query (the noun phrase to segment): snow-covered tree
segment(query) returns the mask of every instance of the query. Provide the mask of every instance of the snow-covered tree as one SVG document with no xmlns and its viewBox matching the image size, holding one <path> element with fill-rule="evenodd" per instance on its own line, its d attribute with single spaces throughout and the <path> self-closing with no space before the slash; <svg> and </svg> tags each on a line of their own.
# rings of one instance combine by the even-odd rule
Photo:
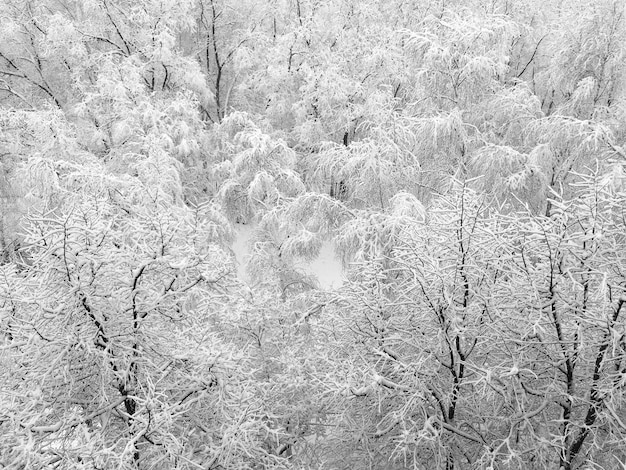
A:
<svg viewBox="0 0 626 470">
<path fill-rule="evenodd" d="M 624 205 L 624 179 L 606 179 L 594 175 L 579 177 L 580 186 L 574 200 L 555 200 L 552 218 L 526 212 L 507 215 L 491 210 L 482 197 L 460 186 L 429 208 L 425 218 L 404 219 L 391 253 L 358 267 L 335 308 L 340 322 L 336 332 L 345 348 L 360 346 L 351 356 L 353 370 L 345 382 L 346 411 L 339 421 L 344 431 L 360 436 L 363 447 L 373 449 L 363 464 L 382 466 L 385 459 L 394 468 L 435 466 L 439 468 L 532 467 L 584 468 L 585 464 L 609 469 L 620 457 L 619 443 L 624 437 L 622 388 L 625 354 L 621 324 L 625 301 L 623 263 L 624 223 L 620 208 Z"/>
</svg>

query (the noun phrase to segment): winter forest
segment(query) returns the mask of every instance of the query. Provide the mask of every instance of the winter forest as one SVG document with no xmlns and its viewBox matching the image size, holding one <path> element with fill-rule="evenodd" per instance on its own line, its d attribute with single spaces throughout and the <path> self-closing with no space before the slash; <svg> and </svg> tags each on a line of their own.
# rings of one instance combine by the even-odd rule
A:
<svg viewBox="0 0 626 470">
<path fill-rule="evenodd" d="M 619 0 L 0 0 L 0 469 L 30 470 L 463 469 L 626 469 L 626 5 Z M 341 267 L 342 285 L 326 286 L 306 268 L 328 249 Z M 232 246 L 245 233 L 245 256 Z"/>
</svg>

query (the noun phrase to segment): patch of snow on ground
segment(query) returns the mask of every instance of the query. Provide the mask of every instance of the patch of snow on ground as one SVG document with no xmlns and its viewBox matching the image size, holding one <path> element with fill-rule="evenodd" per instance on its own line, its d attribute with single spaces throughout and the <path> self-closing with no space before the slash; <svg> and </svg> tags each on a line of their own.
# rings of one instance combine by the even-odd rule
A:
<svg viewBox="0 0 626 470">
<path fill-rule="evenodd" d="M 341 262 L 335 255 L 334 249 L 331 243 L 326 242 L 322 245 L 319 257 L 315 260 L 307 267 L 304 267 L 306 271 L 313 274 L 317 277 L 321 287 L 328 290 L 341 287 L 343 280 L 343 271 Z"/>
<path fill-rule="evenodd" d="M 308 273 L 316 276 L 322 289 L 330 290 L 341 287 L 343 280 L 343 272 L 341 261 L 335 256 L 334 249 L 331 243 L 325 242 L 322 246 L 319 257 L 311 263 L 299 262 L 298 266 Z M 246 264 L 249 251 L 249 242 L 252 236 L 254 230 L 254 226 L 238 224 L 235 227 L 236 237 L 232 245 L 232 249 L 236 257 L 238 273 L 239 278 L 246 282 L 250 281 L 246 271 Z"/>
</svg>

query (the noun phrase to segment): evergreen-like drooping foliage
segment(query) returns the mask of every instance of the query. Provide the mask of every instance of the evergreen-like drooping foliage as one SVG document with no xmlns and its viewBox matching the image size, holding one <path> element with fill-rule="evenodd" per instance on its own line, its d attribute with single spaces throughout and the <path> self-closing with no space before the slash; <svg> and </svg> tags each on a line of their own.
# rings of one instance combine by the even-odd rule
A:
<svg viewBox="0 0 626 470">
<path fill-rule="evenodd" d="M 626 7 L 622 1 L 461 0 L 456 2 L 381 0 L 3 0 L 0 4 L 0 467 L 10 469 L 477 469 L 609 469 L 626 467 L 624 387 L 626 383 Z M 344 265 L 344 285 L 328 291 L 305 267 L 330 245 Z M 244 230 L 251 238 L 242 267 L 232 245 Z"/>
</svg>

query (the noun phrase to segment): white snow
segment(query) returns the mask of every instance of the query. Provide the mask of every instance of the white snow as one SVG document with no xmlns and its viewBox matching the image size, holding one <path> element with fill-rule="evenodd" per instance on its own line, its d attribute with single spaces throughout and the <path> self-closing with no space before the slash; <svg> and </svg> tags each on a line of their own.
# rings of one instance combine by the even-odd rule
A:
<svg viewBox="0 0 626 470">
<path fill-rule="evenodd" d="M 298 266 L 308 273 L 316 276 L 321 287 L 326 290 L 329 290 L 341 287 L 343 280 L 343 271 L 341 262 L 335 255 L 333 245 L 329 242 L 325 242 L 322 246 L 319 257 L 311 263 L 299 262 Z M 232 249 L 235 255 L 238 266 L 238 275 L 241 280 L 248 281 L 248 277 L 246 273 L 246 264 L 249 251 L 249 242 L 254 230 L 254 226 L 237 224 L 235 227 L 236 237 L 232 245 Z"/>
</svg>

